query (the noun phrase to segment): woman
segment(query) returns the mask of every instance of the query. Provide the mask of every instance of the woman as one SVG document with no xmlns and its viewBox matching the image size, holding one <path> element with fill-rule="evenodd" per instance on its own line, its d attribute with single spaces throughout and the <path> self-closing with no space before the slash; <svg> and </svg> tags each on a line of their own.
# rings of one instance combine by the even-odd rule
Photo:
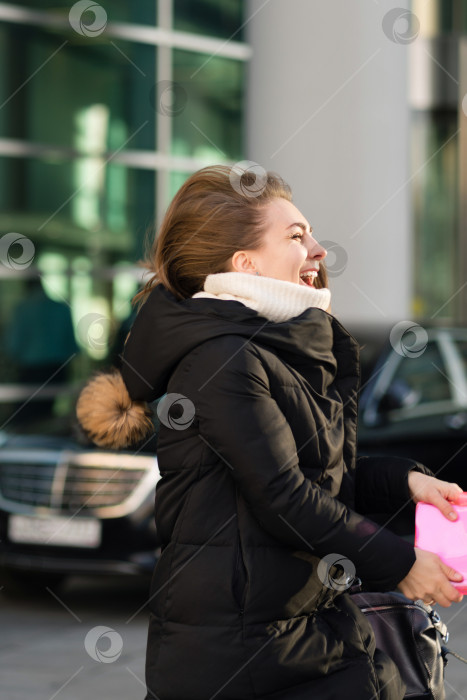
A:
<svg viewBox="0 0 467 700">
<path fill-rule="evenodd" d="M 397 586 L 406 595 L 447 606 L 462 598 L 449 581 L 462 579 L 432 554 L 418 550 L 364 514 L 395 513 L 419 498 L 437 505 L 446 515 L 451 510 L 447 499 L 461 488 L 435 479 L 425 467 L 405 458 L 356 459 L 356 424 L 359 375 L 357 343 L 332 315 L 323 262 L 327 252 L 318 244 L 306 219 L 292 203 L 290 190 L 281 179 L 269 172 L 262 188 L 251 194 L 252 179 L 247 173 L 236 182 L 227 166 L 205 168 L 189 178 L 175 196 L 149 256 L 153 277 L 137 298 L 143 302 L 125 345 L 121 374 L 100 375 L 84 390 L 77 408 L 81 423 L 98 444 L 120 446 L 141 441 L 151 425 L 146 403 L 168 394 L 157 407 L 161 422 L 157 453 L 162 477 L 156 492 L 156 526 L 163 548 L 152 579 L 146 673 L 148 698 L 164 700 L 253 699 L 281 700 L 403 698 L 404 688 L 394 663 L 376 648 L 371 628 L 345 591 L 355 573 L 372 590 L 391 590 Z"/>
</svg>

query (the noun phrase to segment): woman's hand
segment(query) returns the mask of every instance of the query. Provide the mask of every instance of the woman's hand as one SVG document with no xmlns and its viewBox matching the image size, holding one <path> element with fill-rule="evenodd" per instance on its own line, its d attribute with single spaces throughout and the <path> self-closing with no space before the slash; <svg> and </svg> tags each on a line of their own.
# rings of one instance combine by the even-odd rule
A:
<svg viewBox="0 0 467 700">
<path fill-rule="evenodd" d="M 438 603 L 444 607 L 448 607 L 454 602 L 460 602 L 464 596 L 449 582 L 454 581 L 459 582 L 463 580 L 463 576 L 442 562 L 437 555 L 415 547 L 416 560 L 406 577 L 397 585 L 398 589 L 407 597 L 413 600 L 421 599 L 428 604 Z"/>
<path fill-rule="evenodd" d="M 457 520 L 458 515 L 453 509 L 448 499 L 455 500 L 456 495 L 463 492 L 462 488 L 458 485 L 454 483 L 443 481 L 413 470 L 408 473 L 408 481 L 409 489 L 412 500 L 416 503 L 422 501 L 433 505 L 438 508 L 445 517 L 452 521 Z"/>
</svg>

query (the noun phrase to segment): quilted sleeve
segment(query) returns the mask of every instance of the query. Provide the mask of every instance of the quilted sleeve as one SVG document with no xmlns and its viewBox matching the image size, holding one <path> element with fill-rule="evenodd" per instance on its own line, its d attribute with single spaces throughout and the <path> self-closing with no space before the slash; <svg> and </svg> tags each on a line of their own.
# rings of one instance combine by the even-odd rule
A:
<svg viewBox="0 0 467 700">
<path fill-rule="evenodd" d="M 298 464 L 297 446 L 290 426 L 270 392 L 267 374 L 253 346 L 238 337 L 228 336 L 203 345 L 202 352 L 194 353 L 190 370 L 190 386 L 195 378 L 197 389 L 188 397 L 193 401 L 199 425 L 200 436 L 223 461 L 237 483 L 250 510 L 262 527 L 281 542 L 296 549 L 305 549 L 320 557 L 337 552 L 354 562 L 358 576 L 376 590 L 392 590 L 406 575 L 415 561 L 414 549 L 409 543 L 348 508 L 305 477 Z"/>
<path fill-rule="evenodd" d="M 380 512 L 387 513 L 394 513 L 403 509 L 407 506 L 414 506 L 410 496 L 408 484 L 408 475 L 412 469 L 433 476 L 433 471 L 416 461 L 408 458 L 376 455 L 377 456 L 362 456 L 357 459 L 357 463 L 355 483 L 356 497 L 356 509 L 363 514 Z"/>
</svg>

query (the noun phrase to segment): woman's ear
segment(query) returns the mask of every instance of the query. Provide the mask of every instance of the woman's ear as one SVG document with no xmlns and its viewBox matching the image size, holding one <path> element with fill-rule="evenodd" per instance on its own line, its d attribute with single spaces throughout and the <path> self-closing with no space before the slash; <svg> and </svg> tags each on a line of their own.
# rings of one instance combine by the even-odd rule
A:
<svg viewBox="0 0 467 700">
<path fill-rule="evenodd" d="M 232 257 L 231 261 L 231 265 L 232 271 L 249 273 L 251 274 L 255 274 L 256 270 L 255 264 L 251 259 L 246 251 L 236 251 Z"/>
</svg>

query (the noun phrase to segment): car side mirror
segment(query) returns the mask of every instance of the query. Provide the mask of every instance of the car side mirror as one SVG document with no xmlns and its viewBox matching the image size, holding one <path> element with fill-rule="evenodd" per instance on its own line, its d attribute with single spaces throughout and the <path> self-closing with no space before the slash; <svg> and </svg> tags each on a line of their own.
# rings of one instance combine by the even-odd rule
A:
<svg viewBox="0 0 467 700">
<path fill-rule="evenodd" d="M 420 396 L 419 392 L 413 389 L 402 379 L 395 379 L 389 386 L 386 391 L 382 396 L 379 402 L 379 410 L 384 413 L 403 408 L 408 408 L 418 403 Z"/>
</svg>

